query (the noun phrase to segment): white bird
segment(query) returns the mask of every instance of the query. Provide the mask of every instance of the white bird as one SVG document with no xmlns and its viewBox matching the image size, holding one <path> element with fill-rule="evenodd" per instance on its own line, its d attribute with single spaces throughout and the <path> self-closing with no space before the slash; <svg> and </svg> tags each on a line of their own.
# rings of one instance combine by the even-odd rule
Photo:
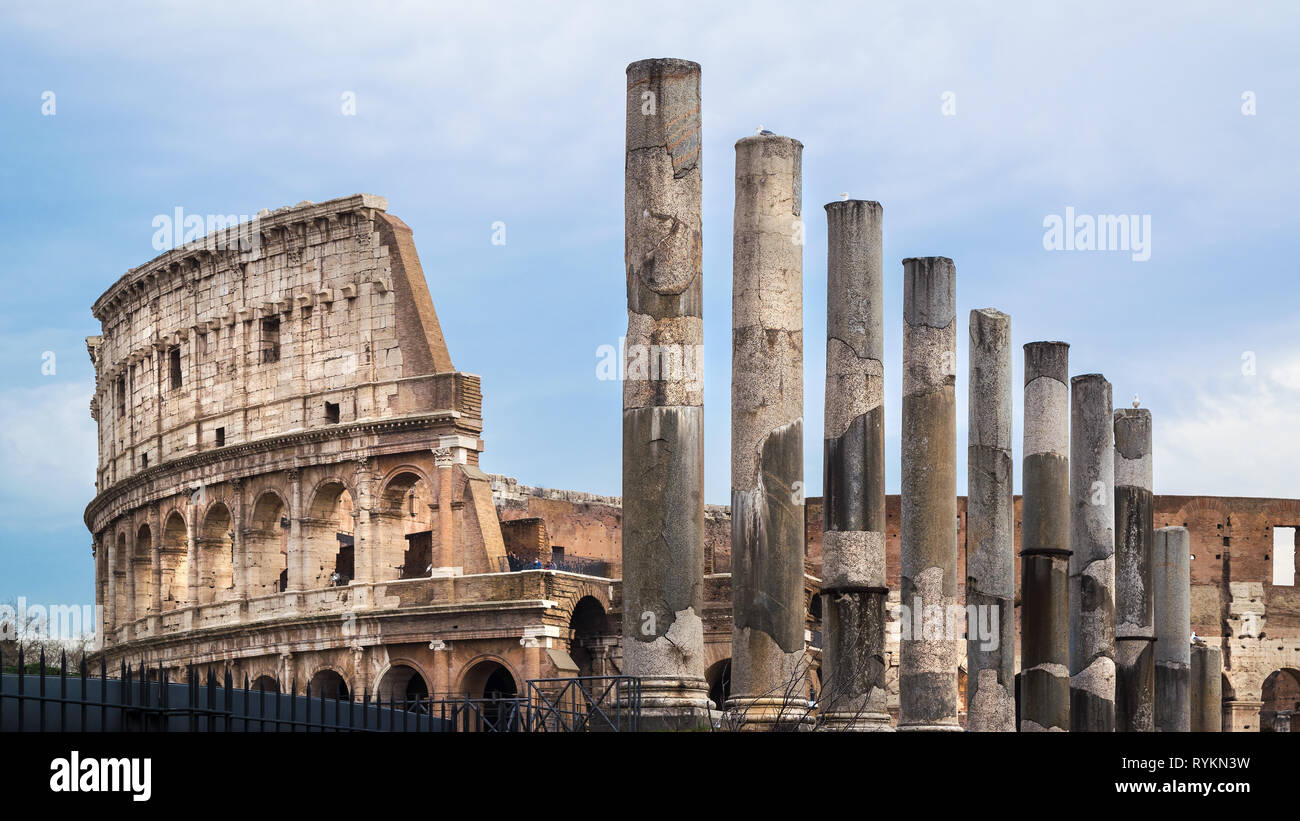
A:
<svg viewBox="0 0 1300 821">
<path fill-rule="evenodd" d="M 850 198 L 848 197 L 850 196 L 848 192 L 842 192 L 840 195 L 842 201 L 846 201 Z"/>
<path fill-rule="evenodd" d="M 756 133 L 758 135 L 766 136 L 775 134 L 775 132 L 765 129 L 761 124 L 757 126 Z"/>
<path fill-rule="evenodd" d="M 1191 643 L 1195 646 L 1207 646 L 1206 641 L 1200 637 L 1193 631 L 1191 634 Z"/>
<path fill-rule="evenodd" d="M 1135 393 L 1132 401 L 1132 405 L 1134 409 L 1138 408 L 1140 404 L 1139 396 Z"/>
</svg>

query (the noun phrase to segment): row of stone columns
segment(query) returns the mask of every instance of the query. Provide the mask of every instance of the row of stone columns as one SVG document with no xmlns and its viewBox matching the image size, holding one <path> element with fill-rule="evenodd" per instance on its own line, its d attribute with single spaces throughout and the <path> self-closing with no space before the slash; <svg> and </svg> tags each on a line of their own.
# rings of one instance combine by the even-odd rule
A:
<svg viewBox="0 0 1300 821">
<path fill-rule="evenodd" d="M 733 254 L 731 429 L 732 695 L 725 705 L 711 705 L 704 696 L 702 604 L 703 488 L 702 389 L 692 363 L 702 342 L 700 67 L 688 61 L 660 58 L 628 66 L 625 214 L 628 321 L 623 427 L 623 672 L 642 678 L 650 726 L 696 726 L 711 707 L 725 709 L 747 730 L 808 725 L 804 585 L 801 143 L 767 132 L 736 143 Z M 1067 343 L 1036 342 L 1025 345 L 1020 720 L 1016 721 L 1014 538 L 1010 317 L 988 308 L 971 312 L 967 530 L 967 614 L 996 633 L 967 631 L 969 728 L 974 731 L 1185 729 L 1209 724 L 1208 681 L 1218 678 L 1217 661 L 1209 653 L 1190 654 L 1186 530 L 1153 531 L 1150 412 L 1112 409 L 1111 385 L 1099 373 L 1069 378 Z M 883 406 L 882 207 L 874 201 L 848 200 L 828 204 L 827 362 L 824 449 L 822 724 L 830 729 L 889 730 L 885 698 L 885 523 Z M 899 731 L 959 730 L 957 672 L 961 642 L 951 629 L 962 610 L 957 594 L 956 425 L 956 276 L 952 259 L 929 257 L 904 259 Z M 689 367 L 638 373 L 632 364 L 648 350 L 652 359 L 673 350 Z"/>
</svg>

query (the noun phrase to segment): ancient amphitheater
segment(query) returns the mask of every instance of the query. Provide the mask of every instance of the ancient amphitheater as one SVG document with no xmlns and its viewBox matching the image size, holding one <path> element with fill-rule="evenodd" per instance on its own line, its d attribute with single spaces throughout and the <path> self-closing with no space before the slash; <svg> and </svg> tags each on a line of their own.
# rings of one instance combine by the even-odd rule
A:
<svg viewBox="0 0 1300 821">
<path fill-rule="evenodd" d="M 127 273 L 93 304 L 103 334 L 86 340 L 98 377 L 91 411 L 99 430 L 97 494 L 84 515 L 94 539 L 96 602 L 103 606 L 103 643 L 111 663 L 227 666 L 261 687 L 305 685 L 332 695 L 510 694 L 532 679 L 618 673 L 623 667 L 621 509 L 618 498 L 528 487 L 481 470 L 483 397 L 479 377 L 454 368 L 409 229 L 378 196 L 358 195 L 262 213 L 250 228 L 227 230 L 165 254 Z M 1291 585 L 1272 583 L 1273 550 L 1300 522 L 1297 500 L 1156 496 L 1155 525 L 1183 525 L 1191 531 L 1192 628 L 1223 653 L 1224 730 L 1300 730 L 1300 593 Z M 703 667 L 713 702 L 727 699 L 732 648 L 731 533 L 727 507 L 706 508 L 702 568 Z M 804 614 L 809 690 L 817 692 L 821 646 L 822 500 L 805 503 Z M 886 516 L 886 575 L 896 606 L 899 586 L 899 498 L 890 496 Z M 892 640 L 888 652 L 889 713 L 898 712 L 898 647 Z M 960 568 L 965 568 L 965 498 L 958 498 Z"/>
</svg>

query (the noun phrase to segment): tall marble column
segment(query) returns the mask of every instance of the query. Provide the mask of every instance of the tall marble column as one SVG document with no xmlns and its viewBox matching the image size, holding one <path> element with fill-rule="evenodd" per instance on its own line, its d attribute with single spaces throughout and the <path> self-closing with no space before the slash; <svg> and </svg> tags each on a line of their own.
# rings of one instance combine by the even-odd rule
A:
<svg viewBox="0 0 1300 821">
<path fill-rule="evenodd" d="M 979 623 L 994 629 L 988 637 L 967 633 L 967 729 L 972 732 L 1015 732 L 1015 615 L 1013 470 L 1012 453 L 1012 374 L 1011 317 L 992 308 L 970 312 L 969 345 L 968 430 L 968 476 L 966 530 L 966 603 L 988 614 L 979 616 Z"/>
<path fill-rule="evenodd" d="M 805 650 L 803 474 L 802 425 L 803 400 L 802 305 L 801 142 L 787 137 L 765 135 L 741 139 L 736 145 L 736 178 L 733 251 L 733 333 L 731 457 L 732 512 L 731 517 L 733 638 L 731 712 L 741 726 L 759 729 L 801 724 L 808 720 Z"/>
<path fill-rule="evenodd" d="M 1116 730 L 1122 732 L 1154 732 L 1154 608 L 1152 562 L 1154 524 L 1151 413 L 1145 409 L 1117 409 L 1114 414 L 1115 527 L 1116 531 Z"/>
<path fill-rule="evenodd" d="M 1069 636 L 1070 481 L 1069 448 L 1068 343 L 1059 342 L 1037 342 L 1025 344 L 1025 375 L 1021 573 L 1022 616 L 1021 731 L 1068 731 L 1070 727 Z"/>
<path fill-rule="evenodd" d="M 1114 612 L 1114 448 L 1112 414 L 1112 385 L 1100 374 L 1087 374 L 1071 379 L 1071 554 L 1069 562 L 1070 686 L 1070 728 L 1077 732 L 1114 732 L 1115 669 Z"/>
<path fill-rule="evenodd" d="M 1156 732 L 1186 732 L 1190 731 L 1191 713 L 1189 682 L 1191 659 L 1190 630 L 1190 540 L 1188 530 L 1183 527 L 1164 527 L 1155 531 L 1153 562 L 1154 610 L 1156 632 L 1155 655 L 1155 700 L 1154 719 Z"/>
<path fill-rule="evenodd" d="M 1191 648 L 1191 713 L 1190 732 L 1222 732 L 1222 667 L 1220 648 L 1204 645 L 1196 645 Z"/>
<path fill-rule="evenodd" d="M 958 640 L 949 621 L 957 606 L 957 520 L 955 474 L 956 424 L 955 384 L 956 356 L 955 307 L 955 265 L 945 256 L 904 259 L 901 529 L 901 601 L 904 624 L 900 644 L 900 708 L 898 729 L 909 731 L 960 730 L 957 700 Z"/>
<path fill-rule="evenodd" d="M 704 505 L 703 501 L 701 129 L 700 65 L 683 59 L 650 59 L 629 64 L 626 74 L 625 261 L 628 324 L 623 392 L 623 641 L 625 673 L 642 678 L 645 726 L 675 728 L 707 724 L 709 704 L 704 676 L 703 583 Z"/>
<path fill-rule="evenodd" d="M 885 575 L 885 520 L 883 403 L 882 208 L 878 202 L 852 200 L 827 203 L 828 237 L 827 360 L 825 399 L 822 571 L 823 626 L 822 683 L 819 701 L 824 729 L 891 730 L 886 687 L 885 608 L 888 591 Z"/>
</svg>

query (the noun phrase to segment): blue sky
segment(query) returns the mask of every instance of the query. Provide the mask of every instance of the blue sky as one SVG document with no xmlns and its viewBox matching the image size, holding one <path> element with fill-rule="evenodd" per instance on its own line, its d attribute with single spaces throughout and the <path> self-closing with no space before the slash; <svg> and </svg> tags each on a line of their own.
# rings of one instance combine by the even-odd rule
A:
<svg viewBox="0 0 1300 821">
<path fill-rule="evenodd" d="M 1293 496 L 1300 490 L 1300 288 L 1297 271 L 1300 13 L 1290 4 L 981 3 L 711 4 L 697 1 L 621 7 L 608 3 L 447 5 L 324 3 L 32 6 L 0 10 L 0 249 L 0 601 L 82 603 L 92 599 L 90 541 L 81 516 L 93 493 L 95 433 L 87 408 L 94 381 L 82 340 L 99 331 L 88 306 L 125 271 L 154 257 L 152 219 L 160 213 L 239 214 L 366 191 L 383 195 L 412 229 L 456 367 L 484 377 L 486 468 L 535 485 L 620 493 L 620 385 L 596 379 L 597 349 L 621 337 L 626 326 L 622 239 L 624 67 L 633 60 L 667 55 L 703 64 L 703 126 L 707 500 L 728 501 L 731 232 L 735 141 L 760 125 L 804 142 L 806 482 L 811 495 L 820 494 L 825 322 L 825 204 L 844 192 L 885 205 L 887 486 L 897 492 L 901 369 L 901 259 L 942 254 L 957 261 L 959 314 L 959 491 L 964 492 L 966 320 L 969 309 L 994 306 L 1012 315 L 1015 343 L 1054 338 L 1071 342 L 1071 372 L 1105 372 L 1121 406 L 1137 392 L 1154 414 L 1157 493 Z M 1124 251 L 1045 251 L 1043 220 L 1070 207 L 1080 214 L 1149 215 L 1152 257 L 1137 263 Z M 341 114 L 343 93 L 356 94 L 356 117 Z M 495 221 L 506 222 L 507 244 L 491 244 Z M 41 114 L 45 91 L 54 92 L 54 116 Z M 55 352 L 55 374 L 42 373 L 45 351 Z"/>
</svg>

